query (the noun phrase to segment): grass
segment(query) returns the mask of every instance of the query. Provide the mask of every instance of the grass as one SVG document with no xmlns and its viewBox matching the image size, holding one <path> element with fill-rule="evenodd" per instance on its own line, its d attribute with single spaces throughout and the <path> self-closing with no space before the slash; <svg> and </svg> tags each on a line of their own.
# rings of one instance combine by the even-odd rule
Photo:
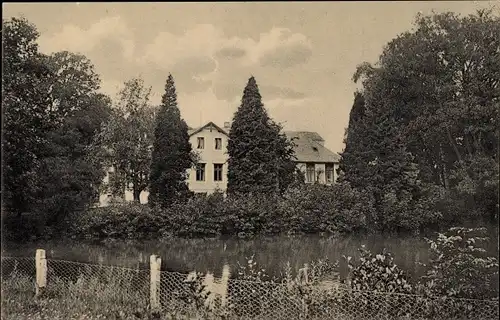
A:
<svg viewBox="0 0 500 320">
<path fill-rule="evenodd" d="M 6 279 L 2 279 L 2 319 L 90 319 L 148 319 L 148 314 L 146 307 L 146 298 L 129 288 L 125 288 L 111 281 L 100 282 L 98 278 L 92 278 L 86 281 L 79 279 L 73 283 L 55 278 L 39 298 L 35 298 L 34 278 L 23 275 L 12 274 Z"/>
</svg>

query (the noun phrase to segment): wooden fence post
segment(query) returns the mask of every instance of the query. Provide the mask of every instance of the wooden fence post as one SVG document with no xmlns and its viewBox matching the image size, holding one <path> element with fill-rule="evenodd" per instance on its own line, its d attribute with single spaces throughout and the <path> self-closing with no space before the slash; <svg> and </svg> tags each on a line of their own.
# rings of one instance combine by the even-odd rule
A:
<svg viewBox="0 0 500 320">
<path fill-rule="evenodd" d="M 160 276 L 161 258 L 151 254 L 150 259 L 150 303 L 151 311 L 159 311 L 160 307 Z"/>
<path fill-rule="evenodd" d="M 34 296 L 38 297 L 42 294 L 46 287 L 47 281 L 47 267 L 46 254 L 44 249 L 37 249 L 35 259 L 37 260 L 35 261 L 36 267 L 36 286 L 35 284 L 36 291 L 36 295 Z"/>
</svg>

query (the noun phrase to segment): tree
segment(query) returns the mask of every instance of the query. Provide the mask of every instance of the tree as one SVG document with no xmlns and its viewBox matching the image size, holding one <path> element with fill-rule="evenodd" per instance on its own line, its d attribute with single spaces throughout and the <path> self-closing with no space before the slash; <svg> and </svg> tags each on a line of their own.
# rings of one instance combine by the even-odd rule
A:
<svg viewBox="0 0 500 320">
<path fill-rule="evenodd" d="M 66 52 L 59 52 L 45 58 L 46 63 L 51 72 L 51 76 L 48 80 L 50 89 L 49 93 L 51 100 L 48 111 L 53 127 L 46 131 L 47 142 L 44 149 L 39 155 L 41 163 L 37 174 L 40 180 L 36 204 L 33 210 L 38 211 L 38 215 L 44 218 L 46 224 L 51 225 L 59 223 L 69 214 L 83 209 L 95 202 L 104 173 L 104 152 L 100 133 L 110 114 L 111 100 L 106 96 L 97 92 L 100 85 L 100 80 L 91 62 L 85 56 Z"/>
<path fill-rule="evenodd" d="M 37 170 L 40 164 L 38 155 L 44 147 L 47 129 L 51 129 L 50 115 L 45 111 L 49 108 L 50 100 L 47 82 L 50 71 L 44 63 L 43 57 L 38 51 L 37 39 L 39 34 L 35 26 L 24 19 L 13 18 L 9 20 L 3 20 L 3 51 L 2 60 L 3 64 L 2 85 L 3 137 L 2 141 L 3 157 L 4 204 L 6 212 L 18 215 L 27 211 L 29 204 L 34 202 L 37 183 Z"/>
<path fill-rule="evenodd" d="M 96 91 L 99 87 L 99 80 L 90 61 L 83 56 L 62 52 L 48 56 L 38 53 L 36 41 L 38 33 L 35 27 L 24 19 L 13 18 L 4 22 L 4 37 L 5 49 L 3 58 L 6 68 L 3 79 L 4 109 L 4 170 L 7 212 L 16 214 L 29 213 L 38 220 L 37 224 L 41 227 L 58 223 L 68 214 L 81 209 L 93 202 L 104 173 L 102 165 L 102 149 L 98 138 L 101 127 L 108 115 L 110 99 Z M 23 224 L 17 223 L 16 229 Z"/>
<path fill-rule="evenodd" d="M 180 111 L 177 105 L 177 96 L 173 77 L 170 73 L 166 82 L 165 89 L 156 119 L 150 174 L 150 193 L 148 201 L 152 205 L 158 205 L 165 208 L 175 202 L 184 201 L 189 196 L 189 190 L 186 182 L 187 172 L 194 164 L 194 159 L 188 133 L 188 127 L 185 121 L 181 118 Z"/>
<path fill-rule="evenodd" d="M 368 165 L 376 156 L 383 144 L 394 152 L 404 150 L 383 142 L 394 137 L 389 134 L 375 134 L 384 119 L 389 119 L 398 142 L 412 158 L 418 172 L 419 191 L 414 190 L 413 195 L 423 200 L 425 189 L 433 189 L 430 183 L 453 193 L 461 178 L 456 180 L 457 166 L 462 168 L 459 173 L 473 179 L 473 173 L 465 169 L 471 158 L 488 158 L 498 161 L 499 118 L 500 76 L 500 18 L 494 16 L 488 11 L 480 11 L 464 18 L 451 13 L 437 14 L 429 16 L 417 16 L 414 30 L 402 34 L 387 44 L 376 65 L 361 64 L 354 76 L 354 81 L 361 81 L 363 85 L 364 115 L 360 118 L 355 117 L 356 111 L 352 111 L 342 166 L 345 179 L 358 186 L 369 185 L 374 181 Z M 392 171 L 381 172 L 387 179 Z M 395 161 L 406 157 L 394 156 Z M 387 155 L 390 150 L 381 149 Z M 473 206 L 483 206 L 476 202 Z M 472 201 L 478 197 L 469 197 Z"/>
<path fill-rule="evenodd" d="M 282 127 L 270 119 L 264 107 L 255 78 L 251 76 L 244 90 L 241 104 L 234 116 L 230 132 L 227 150 L 229 155 L 228 166 L 228 193 L 273 193 L 283 191 L 294 181 L 295 167 L 294 160 L 293 142 L 289 141 L 284 134 L 280 133 Z"/>
<path fill-rule="evenodd" d="M 341 182 L 347 180 L 350 182 L 351 186 L 358 188 L 363 188 L 365 181 L 365 176 L 361 174 L 363 171 L 362 167 L 365 162 L 362 158 L 366 155 L 364 154 L 371 149 L 364 137 L 365 111 L 365 101 L 362 92 L 355 92 L 353 107 L 350 112 L 349 123 L 344 138 L 345 148 L 341 155 L 338 171 L 339 176 L 338 181 Z"/>
<path fill-rule="evenodd" d="M 114 195 L 122 197 L 125 190 L 130 184 L 132 188 L 134 201 L 139 202 L 141 192 L 147 189 L 149 182 L 149 177 L 151 162 L 151 147 L 153 143 L 154 119 L 154 113 L 155 109 L 151 106 L 149 100 L 151 88 L 146 88 L 142 79 L 134 78 L 124 83 L 124 88 L 119 92 L 116 106 L 113 110 L 112 116 L 106 128 L 104 136 L 106 140 L 106 145 L 109 151 L 109 165 L 115 169 L 111 179 L 109 187 Z"/>
</svg>

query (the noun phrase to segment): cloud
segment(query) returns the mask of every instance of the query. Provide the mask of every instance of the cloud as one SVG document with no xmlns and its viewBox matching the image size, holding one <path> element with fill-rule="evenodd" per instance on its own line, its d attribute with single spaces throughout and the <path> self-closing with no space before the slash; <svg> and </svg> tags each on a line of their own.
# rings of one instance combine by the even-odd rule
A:
<svg viewBox="0 0 500 320">
<path fill-rule="evenodd" d="M 285 28 L 272 28 L 269 32 L 261 33 L 258 41 L 250 38 L 227 37 L 222 30 L 210 24 L 199 24 L 188 30 L 182 35 L 178 35 L 165 31 L 158 33 L 152 42 L 145 46 L 142 56 L 137 59 L 141 63 L 154 63 L 162 67 L 166 67 L 187 56 L 208 56 L 221 61 L 227 59 L 244 58 L 242 62 L 246 65 L 258 65 L 262 59 L 266 60 L 270 56 L 277 61 L 287 61 L 291 59 L 291 63 L 281 65 L 291 66 L 305 61 L 309 58 L 312 48 L 310 41 L 303 34 L 295 33 Z"/>
<path fill-rule="evenodd" d="M 114 100 L 117 96 L 118 92 L 122 89 L 124 83 L 116 80 L 105 80 L 101 82 L 101 87 L 99 91 L 102 93 L 109 95 L 109 97 L 113 99 Z"/>
<path fill-rule="evenodd" d="M 259 41 L 252 49 L 250 54 L 254 63 L 258 63 L 262 66 L 271 66 L 281 68 L 287 68 L 307 62 L 312 53 L 312 45 L 305 35 L 298 33 L 292 33 L 291 30 L 284 28 L 273 28 L 267 33 L 261 34 Z"/>
<path fill-rule="evenodd" d="M 212 57 L 214 52 L 220 47 L 220 42 L 224 40 L 222 31 L 210 24 L 199 24 L 188 30 L 182 35 L 178 35 L 165 31 L 159 32 L 151 43 L 146 45 L 141 56 L 136 60 L 142 64 L 154 63 L 162 68 L 167 68 L 188 56 L 207 56 Z"/>
<path fill-rule="evenodd" d="M 182 93 L 178 95 L 178 102 L 181 113 L 181 115 L 188 124 L 193 127 L 200 126 L 210 121 L 222 126 L 224 122 L 231 120 L 235 111 L 236 111 L 239 103 L 236 100 L 232 101 L 219 100 L 210 88 L 207 90 L 190 94 Z"/>
<path fill-rule="evenodd" d="M 322 101 L 313 98 L 295 99 L 289 99 L 277 98 L 275 99 L 265 99 L 264 104 L 270 115 L 276 122 L 283 124 L 285 130 L 302 130 L 305 128 L 317 128 L 318 117 L 311 117 L 311 110 Z M 292 117 L 289 115 L 291 114 L 295 115 Z"/>
<path fill-rule="evenodd" d="M 205 79 L 203 75 L 211 74 L 216 70 L 217 64 L 215 60 L 210 57 L 204 56 L 199 57 L 190 57 L 184 58 L 174 64 L 169 71 L 173 76 L 176 84 L 177 89 L 183 92 L 189 93 L 201 91 L 204 91 L 211 86 L 212 82 L 210 79 Z"/>
<path fill-rule="evenodd" d="M 259 87 L 260 92 L 263 97 L 267 99 L 273 99 L 277 98 L 286 99 L 303 99 L 307 96 L 304 93 L 296 91 L 294 89 L 286 87 L 282 87 L 269 85 L 267 86 L 263 86 Z"/>
<path fill-rule="evenodd" d="M 187 57 L 180 60 L 167 68 L 159 68 L 154 65 L 146 65 L 142 67 L 140 76 L 144 79 L 146 83 L 155 84 L 154 90 L 158 89 L 159 97 L 163 94 L 164 85 L 169 73 L 173 76 L 176 87 L 177 93 L 192 93 L 207 90 L 212 84 L 212 80 L 209 78 L 205 79 L 202 75 L 206 74 L 210 74 L 214 72 L 217 65 L 215 61 L 209 57 Z"/>
<path fill-rule="evenodd" d="M 307 62 L 310 57 L 312 53 L 311 49 L 307 47 L 300 44 L 296 44 L 278 48 L 275 51 L 267 53 L 260 58 L 260 65 L 264 67 L 271 66 L 277 68 L 289 68 Z"/>
<path fill-rule="evenodd" d="M 94 63 L 97 72 L 103 80 L 102 89 L 114 97 L 118 86 L 122 86 L 123 82 L 133 77 L 142 77 L 147 86 L 152 86 L 152 102 L 159 103 L 164 90 L 164 85 L 169 73 L 173 75 L 176 85 L 178 96 L 188 95 L 184 99 L 192 100 L 188 96 L 202 92 L 209 101 L 225 104 L 230 103 L 239 104 L 244 87 L 251 74 L 255 75 L 259 83 L 263 83 L 261 90 L 264 99 L 287 99 L 296 100 L 306 98 L 305 94 L 292 89 L 291 82 L 285 87 L 273 86 L 277 79 L 268 76 L 270 68 L 261 68 L 270 65 L 277 67 L 288 68 L 307 61 L 312 49 L 310 41 L 303 35 L 284 28 L 273 28 L 260 34 L 258 38 L 232 37 L 228 36 L 219 28 L 211 24 L 197 24 L 182 33 L 175 33 L 167 31 L 160 31 L 149 40 L 145 39 L 146 44 L 139 46 L 135 44 L 134 32 L 119 15 L 100 19 L 86 28 L 73 25 L 66 25 L 58 32 L 40 37 L 41 51 L 50 52 L 65 50 L 83 53 Z"/>
<path fill-rule="evenodd" d="M 122 19 L 118 16 L 114 16 L 101 19 L 86 29 L 70 24 L 63 27 L 61 31 L 51 35 L 46 35 L 42 34 L 39 39 L 39 43 L 41 51 L 49 53 L 65 50 L 72 52 L 76 52 L 85 54 L 91 51 L 100 43 L 105 40 L 114 39 L 121 45 L 121 55 L 129 59 L 133 57 L 135 49 L 134 40 L 131 35 L 132 33 Z"/>
<path fill-rule="evenodd" d="M 217 98 L 218 99 L 227 101 L 231 101 L 238 97 L 241 99 L 241 97 L 243 93 L 244 88 L 244 84 L 240 85 L 239 85 L 235 83 L 225 82 L 221 82 L 219 81 L 214 83 L 213 90 L 214 93 Z"/>
<path fill-rule="evenodd" d="M 244 57 L 246 54 L 246 50 L 241 48 L 233 47 L 224 47 L 216 52 L 215 55 L 218 59 L 236 59 Z"/>
<path fill-rule="evenodd" d="M 135 66 L 128 61 L 123 55 L 123 47 L 119 40 L 112 38 L 98 42 L 88 53 L 84 54 L 91 60 L 99 74 L 103 78 L 115 77 L 118 76 L 123 77 L 124 81 L 128 78 L 132 77 L 135 72 Z"/>
</svg>

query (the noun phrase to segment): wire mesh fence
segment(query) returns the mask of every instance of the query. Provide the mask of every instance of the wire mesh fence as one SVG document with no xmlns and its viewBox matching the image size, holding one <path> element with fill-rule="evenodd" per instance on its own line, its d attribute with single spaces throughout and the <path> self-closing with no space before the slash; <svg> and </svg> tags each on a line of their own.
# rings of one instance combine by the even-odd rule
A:
<svg viewBox="0 0 500 320">
<path fill-rule="evenodd" d="M 493 301 L 420 296 L 416 295 L 348 290 L 344 288 L 322 287 L 292 283 L 282 283 L 219 278 L 209 275 L 189 274 L 161 271 L 159 285 L 160 312 L 182 314 L 203 314 L 208 318 L 243 319 L 348 319 L 356 320 L 371 319 L 413 319 L 417 320 L 432 319 L 499 319 L 499 300 Z M 60 260 L 47 259 L 46 287 L 43 294 L 52 299 L 88 299 L 106 306 L 112 305 L 145 308 L 149 307 L 151 296 L 151 274 L 149 269 L 133 269 Z M 2 257 L 2 288 L 6 285 L 14 285 L 25 290 L 35 292 L 36 268 L 35 258 Z"/>
</svg>

